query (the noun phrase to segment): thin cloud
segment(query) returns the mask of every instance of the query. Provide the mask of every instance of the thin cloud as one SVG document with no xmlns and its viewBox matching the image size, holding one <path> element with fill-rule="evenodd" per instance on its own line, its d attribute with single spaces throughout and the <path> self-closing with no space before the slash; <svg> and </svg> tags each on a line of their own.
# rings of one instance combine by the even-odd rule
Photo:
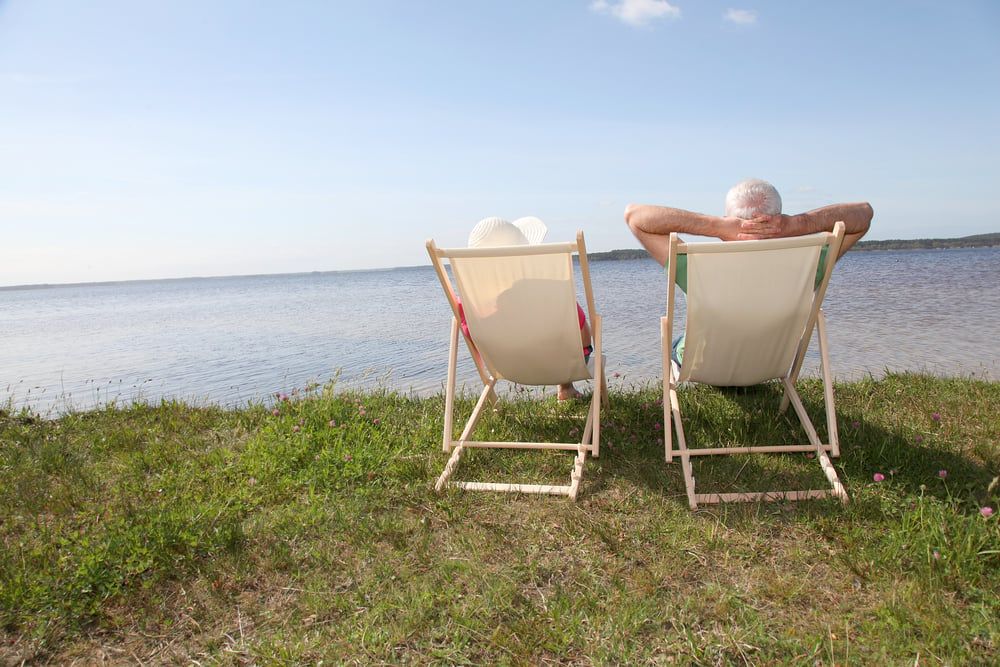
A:
<svg viewBox="0 0 1000 667">
<path fill-rule="evenodd" d="M 608 0 L 594 0 L 590 6 L 592 11 L 603 14 L 609 14 L 623 22 L 634 27 L 645 27 L 652 21 L 659 19 L 679 19 L 682 11 L 665 0 L 620 0 L 616 2 L 608 2 Z"/>
<path fill-rule="evenodd" d="M 735 9 L 727 9 L 724 15 L 724 20 L 738 25 L 747 26 L 757 25 L 757 14 L 755 10 Z"/>
</svg>

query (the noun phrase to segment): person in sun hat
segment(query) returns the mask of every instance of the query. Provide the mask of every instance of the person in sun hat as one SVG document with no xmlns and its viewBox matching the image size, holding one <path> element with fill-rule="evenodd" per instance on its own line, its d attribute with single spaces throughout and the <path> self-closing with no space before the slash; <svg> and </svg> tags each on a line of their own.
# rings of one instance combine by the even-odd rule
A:
<svg viewBox="0 0 1000 667">
<path fill-rule="evenodd" d="M 469 234 L 468 247 L 473 248 L 496 247 L 500 246 L 538 244 L 542 243 L 547 233 L 547 226 L 537 217 L 530 216 L 520 218 L 512 222 L 498 217 L 490 217 L 479 221 Z"/>
<path fill-rule="evenodd" d="M 498 217 L 490 217 L 479 221 L 470 233 L 468 243 L 469 248 L 483 248 L 504 246 L 531 245 L 542 243 L 547 233 L 547 227 L 538 217 L 526 216 L 511 222 Z M 593 350 L 591 330 L 583 310 L 577 303 L 578 318 L 581 332 L 581 339 L 585 360 L 589 361 L 589 357 Z M 581 396 L 571 382 L 558 386 L 557 396 L 560 401 Z M 460 300 L 459 303 L 460 325 L 465 335 L 471 339 Z"/>
</svg>

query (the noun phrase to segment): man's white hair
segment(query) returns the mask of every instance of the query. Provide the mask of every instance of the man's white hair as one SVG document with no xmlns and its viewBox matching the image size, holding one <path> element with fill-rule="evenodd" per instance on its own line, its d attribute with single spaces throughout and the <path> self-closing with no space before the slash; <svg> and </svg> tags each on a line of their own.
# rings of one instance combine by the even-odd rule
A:
<svg viewBox="0 0 1000 667">
<path fill-rule="evenodd" d="M 731 188 L 727 194 L 725 204 L 726 216 L 747 219 L 751 219 L 760 215 L 776 215 L 781 213 L 782 205 L 781 197 L 775 187 L 764 180 L 748 177 Z"/>
</svg>

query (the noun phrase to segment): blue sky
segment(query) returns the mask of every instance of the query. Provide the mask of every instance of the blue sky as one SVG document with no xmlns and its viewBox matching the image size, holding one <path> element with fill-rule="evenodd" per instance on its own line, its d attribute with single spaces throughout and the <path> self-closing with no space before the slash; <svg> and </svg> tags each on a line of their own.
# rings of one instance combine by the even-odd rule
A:
<svg viewBox="0 0 1000 667">
<path fill-rule="evenodd" d="M 592 252 L 638 246 L 621 220 L 626 203 L 656 203 L 721 214 L 727 187 L 747 176 L 766 178 L 780 188 L 789 214 L 840 201 L 871 201 L 876 213 L 869 239 L 949 237 L 1000 231 L 1000 3 L 995 0 L 898 0 L 822 2 L 763 0 L 547 0 L 543 1 L 399 0 L 256 2 L 252 0 L 0 0 L 0 285 L 377 268 L 427 263 L 423 242 L 432 236 L 442 245 L 464 245 L 470 228 L 482 217 L 537 215 L 549 224 L 551 241 L 584 229 Z"/>
</svg>

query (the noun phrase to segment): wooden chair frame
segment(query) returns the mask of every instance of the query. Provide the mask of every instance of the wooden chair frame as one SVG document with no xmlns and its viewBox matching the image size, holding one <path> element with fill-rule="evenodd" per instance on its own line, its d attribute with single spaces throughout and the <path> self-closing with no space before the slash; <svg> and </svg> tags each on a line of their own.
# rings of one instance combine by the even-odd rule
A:
<svg viewBox="0 0 1000 667">
<path fill-rule="evenodd" d="M 833 232 L 786 239 L 721 243 L 684 243 L 673 233 L 669 240 L 669 258 L 667 266 L 668 294 L 667 315 L 661 319 L 661 343 L 663 370 L 665 459 L 671 463 L 675 454 L 672 432 L 676 429 L 678 454 L 681 461 L 690 509 L 697 509 L 699 503 L 812 498 L 834 496 L 847 503 L 848 496 L 830 459 L 840 454 L 831 372 L 824 314 L 821 306 L 844 235 L 844 223 L 837 222 Z M 826 260 L 811 266 L 817 275 L 815 286 L 807 290 L 811 297 L 804 329 L 798 335 L 791 364 L 770 377 L 756 379 L 779 379 L 784 390 L 777 414 L 782 414 L 792 406 L 808 439 L 808 444 L 788 445 L 746 445 L 700 448 L 689 448 L 686 442 L 678 398 L 678 385 L 682 382 L 703 382 L 699 364 L 701 360 L 690 361 L 688 355 L 692 341 L 686 340 L 685 356 L 680 367 L 672 360 L 673 331 L 679 258 L 686 255 L 689 263 L 702 253 L 755 253 L 825 245 Z M 818 490 L 733 493 L 696 493 L 691 464 L 691 456 L 724 455 L 742 453 L 772 453 L 777 452 L 814 452 L 831 488 Z M 795 386 L 814 330 L 817 334 L 827 422 L 827 443 L 822 442 L 803 405 Z M 772 298 L 765 293 L 766 281 L 762 280 L 753 290 L 762 292 L 749 297 L 734 290 L 733 299 Z M 688 301 L 689 314 L 696 305 Z"/>
<path fill-rule="evenodd" d="M 450 485 L 464 489 L 558 495 L 564 495 L 576 500 L 587 455 L 600 456 L 600 407 L 608 401 L 602 349 L 602 320 L 595 307 L 583 233 L 578 231 L 575 242 L 484 248 L 438 248 L 433 240 L 427 241 L 427 250 L 453 313 L 451 324 L 444 419 L 443 450 L 451 455 L 434 488 L 439 492 Z M 545 359 L 528 371 L 529 382 L 518 376 L 520 371 L 501 373 L 495 361 L 512 355 L 501 344 L 491 341 L 492 349 L 478 347 L 471 334 L 467 335 L 459 323 L 464 314 L 470 317 L 469 326 L 473 327 L 472 312 L 463 312 L 461 305 L 468 306 L 472 297 L 467 286 L 463 294 L 463 260 L 522 262 L 525 273 L 530 276 L 535 264 L 555 261 L 561 265 L 562 276 L 568 266 L 568 295 L 575 313 L 576 303 L 573 264 L 574 256 L 578 259 L 586 300 L 586 309 L 591 328 L 593 350 L 589 368 L 583 362 L 579 331 L 572 345 L 571 371 L 545 369 Z M 499 399 L 495 389 L 499 381 L 504 380 L 524 385 L 554 385 L 584 379 L 593 379 L 593 390 L 580 442 L 511 442 L 470 440 L 473 432 L 487 406 L 499 408 Z M 569 481 L 566 485 L 450 481 L 465 448 L 495 448 L 576 451 Z M 460 340 L 464 340 L 483 385 L 478 401 L 457 438 L 454 437 L 457 362 Z M 553 350 L 565 357 L 569 354 L 565 349 Z"/>
</svg>

